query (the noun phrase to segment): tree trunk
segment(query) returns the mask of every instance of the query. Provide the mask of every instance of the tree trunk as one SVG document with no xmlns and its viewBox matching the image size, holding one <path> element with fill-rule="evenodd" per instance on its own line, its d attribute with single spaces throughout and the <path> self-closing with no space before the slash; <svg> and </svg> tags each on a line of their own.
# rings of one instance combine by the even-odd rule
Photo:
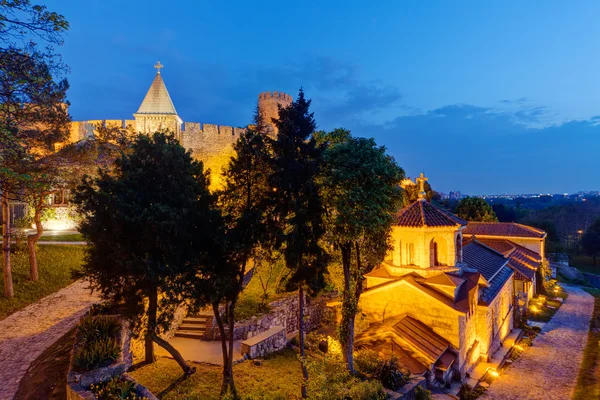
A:
<svg viewBox="0 0 600 400">
<path fill-rule="evenodd" d="M 178 351 L 169 343 L 165 340 L 159 337 L 156 333 L 157 314 L 158 302 L 158 289 L 156 286 L 151 289 L 149 294 L 148 317 L 148 324 L 145 339 L 145 363 L 154 363 L 154 343 L 156 343 L 170 353 L 184 371 L 185 375 L 191 375 L 197 370 L 189 366 Z"/>
<path fill-rule="evenodd" d="M 36 252 L 36 246 L 37 242 L 43 233 L 43 226 L 41 220 L 41 207 L 37 204 L 34 203 L 35 209 L 34 216 L 34 220 L 36 228 L 36 234 L 30 235 L 28 236 L 27 240 L 29 252 L 30 274 L 30 281 L 37 281 L 39 278 L 37 261 Z"/>
<path fill-rule="evenodd" d="M 299 342 L 301 361 L 301 366 L 302 370 L 303 378 L 301 389 L 302 398 L 307 398 L 307 388 L 308 372 L 305 363 L 304 336 L 304 290 L 302 285 L 300 285 L 299 292 L 299 316 L 298 314 L 299 322 Z"/>
<path fill-rule="evenodd" d="M 179 352 L 169 343 L 165 340 L 159 337 L 156 333 L 152 332 L 150 333 L 152 340 L 169 352 L 177 362 L 184 372 L 186 376 L 191 375 L 196 372 L 196 367 L 190 367 L 186 362 Z"/>
<path fill-rule="evenodd" d="M 232 394 L 235 394 L 235 388 L 233 383 L 232 364 L 231 360 L 232 356 L 232 345 L 228 347 L 228 338 L 233 338 L 233 328 L 229 320 L 229 316 L 230 314 L 228 305 L 226 308 L 226 312 L 225 312 L 229 328 L 229 337 L 225 331 L 225 324 L 219 310 L 219 303 L 213 303 L 213 312 L 219 329 L 221 342 L 223 363 L 223 379 L 221 389 L 221 396 L 225 395 L 229 389 L 232 389 Z"/>
<path fill-rule="evenodd" d="M 10 209 L 6 192 L 3 192 L 1 201 L 2 211 L 2 220 L 3 232 L 2 251 L 3 255 L 2 260 L 4 280 L 4 296 L 9 299 L 14 298 L 14 292 L 12 276 L 10 253 Z"/>
<path fill-rule="evenodd" d="M 228 322 L 229 326 L 228 339 L 229 343 L 228 356 L 228 364 L 224 366 L 223 385 L 226 391 L 225 393 L 229 392 L 234 398 L 238 398 L 237 391 L 234 382 L 232 367 L 233 365 L 233 355 L 234 333 L 234 313 L 236 301 L 232 301 L 228 308 Z"/>
<path fill-rule="evenodd" d="M 340 339 L 343 350 L 343 354 L 348 370 L 351 374 L 355 373 L 353 362 L 353 347 L 354 325 L 356 310 L 353 293 L 351 293 L 352 276 L 351 271 L 351 261 L 352 243 L 345 243 L 340 246 L 341 250 L 344 279 L 344 289 L 342 303 L 342 313 L 340 325 L 342 329 L 340 329 Z"/>
<path fill-rule="evenodd" d="M 154 346 L 153 337 L 155 333 L 156 324 L 157 318 L 158 296 L 158 292 L 157 287 L 153 287 L 150 291 L 149 295 L 148 314 L 147 330 L 145 338 L 145 363 L 154 363 Z"/>
</svg>

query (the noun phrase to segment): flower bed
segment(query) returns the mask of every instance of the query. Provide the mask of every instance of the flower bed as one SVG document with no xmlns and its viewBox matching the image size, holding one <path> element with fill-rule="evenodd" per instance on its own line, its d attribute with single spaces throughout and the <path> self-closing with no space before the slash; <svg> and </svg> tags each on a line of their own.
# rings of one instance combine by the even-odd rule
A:
<svg viewBox="0 0 600 400">
<path fill-rule="evenodd" d="M 145 399 L 152 400 L 157 399 L 142 386 L 138 384 L 125 374 L 132 363 L 132 355 L 130 350 L 131 334 L 129 322 L 112 315 L 95 315 L 89 314 L 81 320 L 77 330 L 75 343 L 71 352 L 71 359 L 69 372 L 67 378 L 67 400 L 84 399 L 89 400 L 96 399 L 100 400 L 116 398 L 131 399 Z M 113 390 L 116 397 L 111 397 Z"/>
</svg>

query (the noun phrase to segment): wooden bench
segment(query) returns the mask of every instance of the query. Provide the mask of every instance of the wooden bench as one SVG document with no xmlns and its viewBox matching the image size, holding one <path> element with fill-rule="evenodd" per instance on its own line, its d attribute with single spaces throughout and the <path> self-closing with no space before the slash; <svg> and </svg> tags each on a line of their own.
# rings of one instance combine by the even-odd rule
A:
<svg viewBox="0 0 600 400">
<path fill-rule="evenodd" d="M 261 357 L 284 348 L 287 344 L 285 327 L 281 326 L 274 326 L 268 330 L 245 340 L 241 344 L 241 354 L 250 359 Z"/>
</svg>

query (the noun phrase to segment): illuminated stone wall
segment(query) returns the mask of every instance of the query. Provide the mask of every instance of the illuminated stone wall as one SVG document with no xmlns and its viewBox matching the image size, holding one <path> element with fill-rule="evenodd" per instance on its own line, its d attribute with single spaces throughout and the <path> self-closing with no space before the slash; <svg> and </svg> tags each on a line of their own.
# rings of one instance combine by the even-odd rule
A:
<svg viewBox="0 0 600 400">
<path fill-rule="evenodd" d="M 387 256 L 386 259 L 397 266 L 406 265 L 414 265 L 424 268 L 430 268 L 430 243 L 433 238 L 438 245 L 438 257 L 439 265 L 454 266 L 456 256 L 455 247 L 456 237 L 461 235 L 461 231 L 455 227 L 441 228 L 415 228 L 399 227 L 393 227 L 391 238 L 393 248 Z M 410 256 L 411 243 L 414 250 L 413 257 Z"/>
<path fill-rule="evenodd" d="M 361 311 L 366 314 L 370 322 L 381 321 L 385 319 L 404 314 L 409 314 L 430 327 L 437 333 L 449 341 L 458 349 L 460 342 L 460 328 L 459 317 L 461 313 L 447 306 L 438 300 L 433 298 L 404 281 L 398 281 L 398 283 L 376 288 L 364 293 L 360 301 Z"/>
<path fill-rule="evenodd" d="M 499 347 L 502 342 L 513 328 L 514 323 L 513 312 L 514 285 L 512 276 L 505 284 L 489 306 L 478 306 L 477 313 L 478 324 L 477 327 L 477 335 L 481 344 L 481 357 L 483 361 L 487 361 Z"/>
</svg>

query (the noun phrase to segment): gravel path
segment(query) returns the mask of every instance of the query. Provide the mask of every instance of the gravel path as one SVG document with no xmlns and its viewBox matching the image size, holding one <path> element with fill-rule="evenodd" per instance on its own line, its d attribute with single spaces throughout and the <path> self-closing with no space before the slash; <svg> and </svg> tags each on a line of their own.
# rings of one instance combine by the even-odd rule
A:
<svg viewBox="0 0 600 400">
<path fill-rule="evenodd" d="M 535 339 L 532 346 L 525 351 L 518 360 L 505 370 L 490 387 L 486 394 L 480 398 L 488 400 L 536 399 L 553 400 L 564 400 L 572 398 L 583 357 L 583 352 L 587 343 L 590 320 L 593 312 L 594 304 L 594 298 L 580 287 L 567 285 L 562 285 L 569 295 L 568 299 Z"/>
<path fill-rule="evenodd" d="M 81 316 L 88 310 L 91 305 L 99 300 L 97 296 L 91 295 L 86 282 L 78 281 L 69 286 L 32 304 L 0 321 L 0 400 L 9 400 L 13 398 L 18 388 L 20 381 L 33 361 L 40 356 L 42 352 L 75 326 Z"/>
</svg>

